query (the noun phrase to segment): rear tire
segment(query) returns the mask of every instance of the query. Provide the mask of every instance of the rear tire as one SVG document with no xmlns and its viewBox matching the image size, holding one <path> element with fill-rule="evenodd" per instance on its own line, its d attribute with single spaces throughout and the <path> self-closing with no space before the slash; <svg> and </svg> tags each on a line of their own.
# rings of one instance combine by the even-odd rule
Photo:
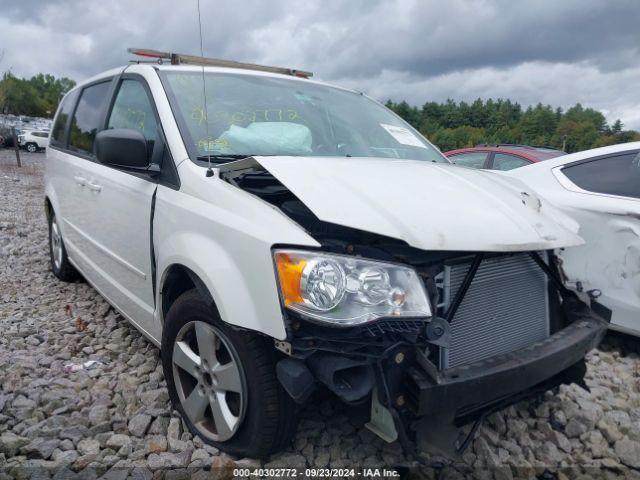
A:
<svg viewBox="0 0 640 480">
<path fill-rule="evenodd" d="M 52 212 L 49 218 L 49 244 L 51 268 L 54 275 L 59 279 L 66 282 L 73 282 L 79 278 L 79 273 L 69 261 L 55 213 Z"/>
<path fill-rule="evenodd" d="M 163 368 L 172 404 L 180 413 L 191 432 L 201 438 L 204 442 L 232 455 L 240 457 L 263 458 L 286 447 L 295 433 L 297 419 L 294 402 L 278 382 L 275 371 L 276 356 L 274 346 L 266 337 L 250 332 L 233 328 L 222 322 L 216 309 L 205 301 L 197 290 L 193 289 L 182 294 L 171 306 L 166 317 L 161 348 Z M 234 382 L 243 389 L 232 407 L 233 419 L 229 422 L 224 421 L 224 428 L 219 428 L 213 411 L 223 411 L 217 405 L 232 405 L 226 400 L 231 391 L 225 391 L 220 402 L 220 391 L 215 390 L 222 384 L 221 376 L 215 373 L 234 362 L 238 365 L 239 376 Z M 215 344 L 212 362 L 205 359 L 211 357 L 211 353 L 205 351 L 206 344 Z M 202 402 L 199 408 L 194 408 L 194 403 L 186 401 L 193 398 L 193 394 L 198 394 L 195 403 Z M 180 352 L 188 352 L 188 363 L 179 360 Z M 214 339 L 208 343 L 200 340 L 204 338 Z M 206 337 L 203 331 L 209 333 L 210 337 Z M 185 412 L 185 403 L 190 413 Z M 188 333 L 192 327 L 194 333 Z M 237 418 L 237 424 L 232 423 Z"/>
</svg>

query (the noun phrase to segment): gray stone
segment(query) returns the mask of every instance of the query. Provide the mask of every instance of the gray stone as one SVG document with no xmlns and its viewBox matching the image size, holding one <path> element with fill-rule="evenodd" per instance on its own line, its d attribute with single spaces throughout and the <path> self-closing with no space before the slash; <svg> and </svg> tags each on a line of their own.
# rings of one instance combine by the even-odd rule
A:
<svg viewBox="0 0 640 480">
<path fill-rule="evenodd" d="M 72 450 L 68 450 L 64 451 L 60 450 L 55 450 L 52 456 L 53 460 L 61 464 L 73 464 L 79 457 L 78 451 Z"/>
<path fill-rule="evenodd" d="M 78 442 L 77 447 L 78 452 L 82 455 L 87 455 L 98 454 L 100 450 L 100 444 L 98 440 L 92 439 L 84 439 Z"/>
<path fill-rule="evenodd" d="M 536 455 L 537 458 L 546 465 L 551 466 L 555 466 L 561 462 L 565 458 L 558 449 L 554 443 L 547 441 L 543 443 L 542 447 L 537 450 Z"/>
<path fill-rule="evenodd" d="M 597 426 L 609 443 L 613 443 L 619 440 L 623 437 L 622 433 L 619 430 L 615 423 L 607 419 L 604 418 L 598 422 Z"/>
<path fill-rule="evenodd" d="M 573 417 L 568 421 L 565 431 L 566 435 L 570 438 L 580 437 L 579 436 L 585 433 L 589 430 L 588 426 L 577 418 Z"/>
<path fill-rule="evenodd" d="M 640 468 L 640 442 L 635 441 L 625 437 L 615 443 L 614 451 L 622 463 L 633 468 Z"/>
<path fill-rule="evenodd" d="M 569 454 L 572 450 L 571 442 L 567 438 L 565 435 L 560 432 L 553 430 L 548 438 L 560 449 Z"/>
<path fill-rule="evenodd" d="M 106 445 L 107 447 L 112 448 L 116 450 L 120 448 L 125 445 L 131 445 L 131 439 L 128 435 L 120 434 L 114 434 L 107 440 Z"/>
<path fill-rule="evenodd" d="M 82 425 L 75 425 L 64 429 L 60 431 L 59 436 L 62 439 L 68 439 L 77 444 L 81 440 L 87 436 L 89 432 L 88 428 Z"/>
<path fill-rule="evenodd" d="M 88 416 L 90 422 L 92 426 L 96 426 L 101 424 L 105 422 L 109 419 L 109 412 L 108 408 L 104 405 L 98 405 L 90 409 Z"/>
<path fill-rule="evenodd" d="M 201 449 L 197 449 L 192 452 L 191 461 L 192 462 L 199 460 L 201 460 L 210 461 L 211 457 L 211 456 L 205 449 L 199 448 Z"/>
<path fill-rule="evenodd" d="M 32 409 L 38 406 L 36 402 L 22 395 L 18 395 L 11 404 L 14 409 Z"/>
<path fill-rule="evenodd" d="M 42 438 L 36 438 L 28 444 L 21 448 L 21 452 L 28 456 L 30 458 L 41 458 L 45 460 L 49 459 L 56 448 L 59 444 L 59 440 L 54 439 L 46 440 Z"/>
<path fill-rule="evenodd" d="M 149 434 L 160 435 L 166 436 L 168 428 L 169 422 L 169 417 L 157 417 L 152 423 L 147 433 Z"/>
<path fill-rule="evenodd" d="M 167 438 L 162 435 L 153 435 L 145 437 L 145 448 L 148 453 L 158 453 L 163 452 L 167 450 Z"/>
<path fill-rule="evenodd" d="M 179 439 L 181 431 L 181 420 L 174 417 L 170 419 L 167 430 L 167 438 Z"/>
<path fill-rule="evenodd" d="M 20 449 L 21 448 L 29 443 L 29 439 L 24 437 L 19 436 L 11 432 L 4 432 L 0 437 L 0 451 L 9 457 L 15 456 Z"/>
<path fill-rule="evenodd" d="M 188 449 L 193 449 L 191 442 L 182 441 L 167 435 L 169 451 L 174 452 L 182 452 Z"/>
<path fill-rule="evenodd" d="M 156 389 L 149 391 L 144 392 L 140 395 L 140 399 L 145 405 L 164 404 L 169 400 L 168 393 L 166 389 Z"/>
<path fill-rule="evenodd" d="M 186 452 L 182 454 L 178 454 L 166 452 L 156 454 L 151 454 L 147 459 L 148 465 L 151 470 L 186 467 L 188 464 L 191 457 L 191 452 Z"/>
<path fill-rule="evenodd" d="M 265 464 L 265 468 L 283 467 L 294 468 L 305 468 L 307 464 L 306 458 L 297 453 L 282 453 L 273 456 L 269 462 Z"/>
<path fill-rule="evenodd" d="M 74 450 L 75 449 L 75 445 L 72 441 L 68 439 L 65 439 L 60 442 L 58 449 L 59 448 L 64 451 Z"/>
<path fill-rule="evenodd" d="M 152 420 L 151 416 L 144 414 L 138 414 L 131 418 L 128 424 L 128 431 L 134 436 L 139 437 L 143 437 Z"/>
</svg>

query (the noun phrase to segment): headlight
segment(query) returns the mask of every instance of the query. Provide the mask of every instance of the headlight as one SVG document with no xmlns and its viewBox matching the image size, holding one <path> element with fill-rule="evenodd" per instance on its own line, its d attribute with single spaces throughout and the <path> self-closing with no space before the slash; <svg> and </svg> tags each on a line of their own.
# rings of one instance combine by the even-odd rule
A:
<svg viewBox="0 0 640 480">
<path fill-rule="evenodd" d="M 286 308 L 299 312 L 312 319 L 346 326 L 364 323 L 383 317 L 430 317 L 432 313 L 424 287 L 414 269 L 401 265 L 360 259 L 356 257 L 294 250 L 276 250 L 274 254 L 282 300 Z"/>
</svg>

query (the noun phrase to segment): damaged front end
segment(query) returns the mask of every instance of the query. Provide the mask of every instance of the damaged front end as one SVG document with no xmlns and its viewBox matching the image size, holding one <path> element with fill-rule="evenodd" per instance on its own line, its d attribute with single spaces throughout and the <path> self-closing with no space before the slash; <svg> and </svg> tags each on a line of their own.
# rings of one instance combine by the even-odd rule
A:
<svg viewBox="0 0 640 480">
<path fill-rule="evenodd" d="M 325 387 L 348 404 L 371 402 L 371 417 L 367 427 L 387 441 L 399 440 L 405 447 L 452 455 L 464 449 L 473 432 L 463 441 L 458 438 L 459 427 L 482 419 L 490 413 L 564 383 L 584 384 L 585 354 L 600 343 L 608 325 L 561 283 L 553 247 L 502 251 L 425 250 L 398 239 L 322 220 L 282 183 L 250 158 L 242 168 L 234 167 L 220 173 L 226 180 L 270 203 L 294 220 L 322 245 L 321 252 L 409 267 L 418 277 L 430 306 L 428 314 L 398 317 L 392 313 L 359 324 L 331 324 L 319 322 L 303 310 L 288 307 L 283 297 L 287 336 L 285 341 L 276 341 L 276 347 L 285 354 L 277 365 L 277 375 L 282 385 L 297 402 L 304 403 L 319 386 Z"/>
<path fill-rule="evenodd" d="M 598 345 L 608 326 L 571 292 L 555 284 L 552 268 L 555 263 L 550 253 L 544 269 L 538 265 L 539 253 L 531 253 L 466 257 L 466 271 L 460 283 L 449 293 L 454 296 L 448 302 L 444 277 L 454 277 L 449 261 L 458 266 L 465 257 L 440 263 L 440 273 L 430 277 L 429 268 L 421 271 L 424 282 L 436 284 L 436 294 L 432 300 L 440 306 L 432 318 L 405 320 L 384 319 L 363 326 L 341 329 L 318 326 L 299 316 L 288 313 L 289 337 L 285 343 L 288 356 L 278 364 L 278 378 L 295 399 L 303 403 L 318 385 L 323 385 L 347 403 L 371 400 L 371 420 L 367 426 L 387 441 L 400 440 L 404 445 L 451 456 L 467 446 L 458 437 L 458 428 L 525 398 L 534 396 L 561 384 L 575 383 L 584 386 L 585 354 Z M 493 276 L 501 268 L 504 275 Z"/>
</svg>

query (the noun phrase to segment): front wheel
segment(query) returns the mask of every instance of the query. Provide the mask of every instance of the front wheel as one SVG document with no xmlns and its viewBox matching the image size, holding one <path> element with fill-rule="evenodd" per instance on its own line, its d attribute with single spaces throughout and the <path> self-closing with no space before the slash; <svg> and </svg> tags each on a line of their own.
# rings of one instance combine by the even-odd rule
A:
<svg viewBox="0 0 640 480">
<path fill-rule="evenodd" d="M 275 375 L 275 353 L 273 345 L 264 337 L 253 333 L 232 328 L 222 322 L 215 309 L 204 301 L 197 290 L 191 290 L 181 295 L 170 308 L 166 318 L 161 347 L 163 368 L 171 400 L 192 433 L 199 436 L 207 443 L 235 456 L 261 458 L 284 448 L 295 432 L 294 404 L 290 396 L 283 390 Z"/>
<path fill-rule="evenodd" d="M 28 143 L 26 146 L 27 151 L 31 153 L 33 153 L 37 152 L 38 148 L 38 146 L 34 143 Z"/>
</svg>

